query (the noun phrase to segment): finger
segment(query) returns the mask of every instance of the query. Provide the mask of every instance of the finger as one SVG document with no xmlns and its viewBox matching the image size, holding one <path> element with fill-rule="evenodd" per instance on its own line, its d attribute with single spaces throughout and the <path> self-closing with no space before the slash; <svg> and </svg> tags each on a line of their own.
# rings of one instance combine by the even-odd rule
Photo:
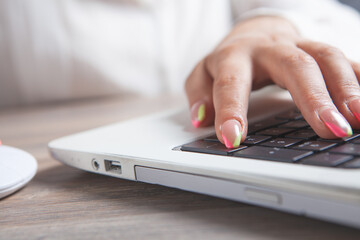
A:
<svg viewBox="0 0 360 240">
<path fill-rule="evenodd" d="M 360 63 L 352 61 L 351 64 L 356 76 L 358 80 L 359 83 L 360 81 Z"/>
<path fill-rule="evenodd" d="M 185 88 L 190 108 L 192 124 L 195 128 L 211 125 L 214 119 L 214 109 L 212 101 L 212 80 L 205 68 L 204 61 L 201 61 L 195 68 L 186 81 Z"/>
<path fill-rule="evenodd" d="M 247 121 L 246 119 L 248 107 L 248 100 L 251 89 L 252 69 L 250 60 L 246 54 L 238 54 L 234 51 L 229 51 L 230 53 L 220 54 L 215 58 L 209 58 L 206 65 L 214 79 L 213 90 L 213 99 L 216 116 L 215 117 L 215 127 L 218 138 L 225 144 L 227 148 L 235 148 L 239 146 L 241 141 L 245 140 L 247 129 Z"/>
<path fill-rule="evenodd" d="M 352 109 L 352 111 L 357 120 L 360 122 L 360 100 L 356 100 L 348 104 L 350 109 Z M 360 64 L 356 62 L 351 62 L 352 67 L 357 78 L 358 82 L 359 84 L 360 82 Z M 356 127 L 359 129 L 359 126 Z"/>
<path fill-rule="evenodd" d="M 267 69 L 268 73 L 275 83 L 288 89 L 295 103 L 298 107 L 307 121 L 319 136 L 325 138 L 344 137 L 352 134 L 352 130 L 349 124 L 343 116 L 338 111 L 334 105 L 327 90 L 321 71 L 314 58 L 295 46 L 291 45 L 278 45 L 263 48 L 255 53 L 255 58 L 263 68 Z"/>
<path fill-rule="evenodd" d="M 328 90 L 333 101 L 337 108 L 352 126 L 359 128 L 360 126 L 360 122 L 357 120 L 356 115 L 360 115 L 360 90 L 358 81 L 353 68 L 348 60 L 342 52 L 338 49 L 325 44 L 311 41 L 299 42 L 298 46 L 312 56 L 316 61 L 321 70 L 324 79 Z"/>
</svg>

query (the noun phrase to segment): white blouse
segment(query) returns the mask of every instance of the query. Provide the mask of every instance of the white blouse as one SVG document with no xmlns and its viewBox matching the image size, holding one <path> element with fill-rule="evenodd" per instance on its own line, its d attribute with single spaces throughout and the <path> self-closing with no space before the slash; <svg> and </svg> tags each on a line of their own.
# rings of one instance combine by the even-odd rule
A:
<svg viewBox="0 0 360 240">
<path fill-rule="evenodd" d="M 357 12 L 333 0 L 208 0 L 64 0 L 60 1 L 38 0 L 0 0 L 0 107 L 5 106 L 115 94 L 142 94 L 151 95 L 183 91 L 183 84 L 187 76 L 198 61 L 211 51 L 228 32 L 235 21 L 261 15 L 271 15 L 282 16 L 291 20 L 305 37 L 329 43 L 342 49 L 349 58 L 360 61 L 360 18 Z"/>
</svg>

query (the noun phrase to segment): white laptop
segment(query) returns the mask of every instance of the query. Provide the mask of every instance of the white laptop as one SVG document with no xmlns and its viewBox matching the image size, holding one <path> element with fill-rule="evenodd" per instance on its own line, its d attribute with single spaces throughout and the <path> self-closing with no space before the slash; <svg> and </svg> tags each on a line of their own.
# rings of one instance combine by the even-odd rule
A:
<svg viewBox="0 0 360 240">
<path fill-rule="evenodd" d="M 119 178 L 166 186 L 252 204 L 360 228 L 360 159 L 360 135 L 356 133 L 351 138 L 330 140 L 320 139 L 307 124 L 294 106 L 288 93 L 276 87 L 268 87 L 252 94 L 249 110 L 249 135 L 239 149 L 229 151 L 216 140 L 213 127 L 202 129 L 195 129 L 191 124 L 189 113 L 184 101 L 184 107 L 91 130 L 58 139 L 49 143 L 49 148 L 53 157 L 66 164 L 83 170 Z"/>
</svg>

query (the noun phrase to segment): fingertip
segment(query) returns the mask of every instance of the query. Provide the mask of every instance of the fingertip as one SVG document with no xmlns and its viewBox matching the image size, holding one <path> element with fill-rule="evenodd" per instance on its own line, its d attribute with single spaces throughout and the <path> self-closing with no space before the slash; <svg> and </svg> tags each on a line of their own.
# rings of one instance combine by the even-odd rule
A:
<svg viewBox="0 0 360 240">
<path fill-rule="evenodd" d="M 241 142 L 242 134 L 242 128 L 240 122 L 234 119 L 232 119 L 225 121 L 220 127 L 221 135 L 223 140 L 226 147 L 230 149 L 239 147 L 239 146 Z"/>
<path fill-rule="evenodd" d="M 333 109 L 329 108 L 320 111 L 319 114 L 320 118 L 328 129 L 336 136 L 340 138 L 347 137 L 348 137 L 354 134 L 350 125 L 347 121 L 340 113 Z"/>
</svg>

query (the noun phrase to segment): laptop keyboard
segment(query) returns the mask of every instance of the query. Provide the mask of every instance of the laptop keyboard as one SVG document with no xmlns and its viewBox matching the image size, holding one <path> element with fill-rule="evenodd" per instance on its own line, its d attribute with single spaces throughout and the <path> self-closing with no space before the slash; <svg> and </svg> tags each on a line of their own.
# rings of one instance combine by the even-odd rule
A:
<svg viewBox="0 0 360 240">
<path fill-rule="evenodd" d="M 360 168 L 360 132 L 354 130 L 354 134 L 350 137 L 339 139 L 325 139 L 321 138 L 315 133 L 304 119 L 298 109 L 293 109 L 277 115 L 279 116 L 269 118 L 248 126 L 248 135 L 243 143 L 237 149 L 227 149 L 217 138 L 215 134 L 196 141 L 185 144 L 180 147 L 180 150 L 199 153 L 248 158 L 281 162 L 327 167 L 350 168 L 348 169 Z"/>
</svg>

